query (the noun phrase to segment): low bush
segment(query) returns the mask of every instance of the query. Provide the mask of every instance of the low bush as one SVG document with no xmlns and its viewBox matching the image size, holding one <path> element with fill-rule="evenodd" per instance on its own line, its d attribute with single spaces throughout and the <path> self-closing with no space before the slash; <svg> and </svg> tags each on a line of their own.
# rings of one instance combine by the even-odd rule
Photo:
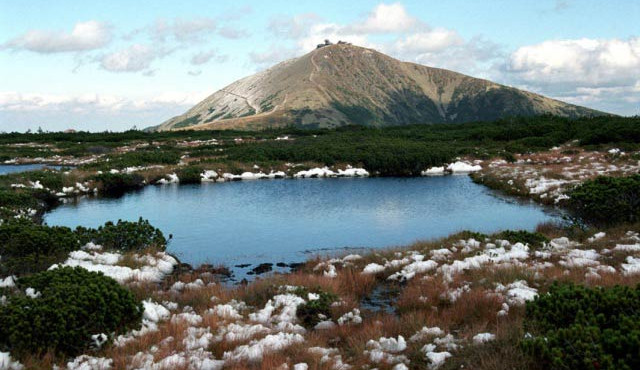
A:
<svg viewBox="0 0 640 370">
<path fill-rule="evenodd" d="M 176 165 L 180 160 L 180 152 L 169 146 L 157 147 L 145 149 L 140 149 L 135 151 L 119 154 L 110 154 L 103 160 L 82 166 L 84 168 L 99 169 L 106 171 L 113 169 L 121 169 L 129 167 L 146 166 L 153 164 L 158 165 Z"/>
<path fill-rule="evenodd" d="M 0 275 L 22 275 L 45 270 L 52 265 L 65 259 L 69 252 L 78 249 L 80 246 L 77 235 L 70 229 L 66 227 L 52 227 L 36 224 L 29 220 L 23 219 L 14 219 L 4 222 L 0 227 Z"/>
<path fill-rule="evenodd" d="M 29 194 L 29 192 L 24 191 L 4 190 L 0 190 L 0 207 L 21 208 L 35 208 L 37 205 L 37 200 Z"/>
<path fill-rule="evenodd" d="M 541 295 L 526 305 L 525 329 L 533 336 L 523 341 L 523 349 L 540 359 L 547 369 L 640 369 L 640 285 L 634 288 L 624 286 L 588 288 L 571 284 L 553 284 L 547 294 Z"/>
<path fill-rule="evenodd" d="M 318 295 L 317 299 L 311 300 L 309 298 L 309 292 L 304 288 L 298 288 L 295 293 L 305 299 L 308 302 L 297 307 L 296 315 L 303 325 L 308 328 L 313 328 L 318 323 L 331 317 L 331 304 L 336 301 L 337 296 L 331 293 L 325 292 L 321 290 L 317 290 L 317 293 L 312 293 Z"/>
<path fill-rule="evenodd" d="M 537 248 L 541 247 L 543 243 L 549 242 L 549 239 L 543 235 L 537 232 L 531 232 L 524 230 L 506 230 L 497 234 L 495 238 L 506 240 L 512 243 L 519 243 L 527 244 L 533 248 Z"/>
<path fill-rule="evenodd" d="M 178 179 L 179 177 L 180 184 L 192 184 L 201 182 L 201 173 L 203 172 L 203 168 L 198 166 L 188 166 L 182 168 L 177 171 Z"/>
<path fill-rule="evenodd" d="M 570 191 L 567 206 L 577 217 L 588 223 L 599 225 L 610 225 L 627 222 L 637 222 L 640 218 L 640 174 L 627 177 L 609 177 L 601 176 L 583 183 Z"/>
<path fill-rule="evenodd" d="M 120 195 L 125 192 L 142 188 L 144 185 L 144 179 L 142 176 L 135 174 L 125 174 L 119 173 L 115 174 L 109 173 L 105 173 L 94 176 L 92 179 L 100 183 L 103 196 L 104 195 Z"/>
<path fill-rule="evenodd" d="M 45 170 L 35 171 L 30 171 L 24 175 L 29 178 L 30 181 L 34 182 L 39 181 L 41 185 L 47 188 L 54 190 L 61 190 L 64 185 L 65 187 L 65 176 L 62 172 L 54 170 L 46 169 Z"/>
<path fill-rule="evenodd" d="M 97 272 L 90 272 L 82 268 L 64 267 L 36 274 L 18 279 L 17 286 L 22 291 L 27 288 L 32 288 L 41 295 L 35 298 L 16 293 L 10 296 L 5 305 L 0 307 L 0 350 L 10 352 L 20 358 L 35 356 L 51 351 L 57 354 L 72 356 L 81 353 L 92 345 L 92 335 L 104 333 L 109 336 L 131 329 L 139 328 L 143 309 L 132 293 L 118 284 L 115 280 Z"/>
<path fill-rule="evenodd" d="M 110 221 L 101 226 L 96 229 L 93 228 L 77 227 L 75 231 L 82 245 L 91 242 L 101 245 L 107 249 L 117 250 L 121 252 L 136 251 L 140 251 L 152 247 L 164 250 L 167 242 L 161 230 L 151 225 L 148 220 L 140 218 L 137 222 L 118 220 L 115 224 Z"/>
</svg>

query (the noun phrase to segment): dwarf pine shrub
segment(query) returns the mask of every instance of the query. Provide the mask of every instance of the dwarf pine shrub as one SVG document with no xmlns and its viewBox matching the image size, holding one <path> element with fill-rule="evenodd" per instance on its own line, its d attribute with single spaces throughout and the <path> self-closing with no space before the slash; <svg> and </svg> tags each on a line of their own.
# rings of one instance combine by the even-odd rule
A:
<svg viewBox="0 0 640 370">
<path fill-rule="evenodd" d="M 325 292 L 318 288 L 316 290 L 318 297 L 317 299 L 312 300 L 308 298 L 309 291 L 305 288 L 300 287 L 293 293 L 304 298 L 307 302 L 297 307 L 296 315 L 303 325 L 308 328 L 313 328 L 318 323 L 323 320 L 325 320 L 320 317 L 331 318 L 331 304 L 337 300 L 337 296 L 329 292 Z"/>
<path fill-rule="evenodd" d="M 26 219 L 11 219 L 0 225 L 0 276 L 7 275 L 22 275 L 44 270 L 53 264 L 64 260 L 70 251 L 77 250 L 80 246 L 78 238 L 72 230 L 66 227 L 53 227 L 36 224 Z"/>
<path fill-rule="evenodd" d="M 151 225 L 148 220 L 140 218 L 137 222 L 119 220 L 115 223 L 110 221 L 101 226 L 96 229 L 93 228 L 77 227 L 75 231 L 82 245 L 91 242 L 101 245 L 105 248 L 122 252 L 136 251 L 140 251 L 150 247 L 154 247 L 164 250 L 167 242 L 161 230 Z"/>
<path fill-rule="evenodd" d="M 91 346 L 91 336 L 103 333 L 108 336 L 140 327 L 143 308 L 130 291 L 119 285 L 115 280 L 97 272 L 90 272 L 82 268 L 62 267 L 18 279 L 17 287 L 22 291 L 32 287 L 40 296 L 34 298 L 18 293 L 9 296 L 6 305 L 0 307 L 0 351 L 8 351 L 19 357 L 32 356 L 51 351 L 57 354 L 73 356 L 83 352 Z"/>
<path fill-rule="evenodd" d="M 537 232 L 531 232 L 524 230 L 506 230 L 497 234 L 495 238 L 506 240 L 512 243 L 518 243 L 527 244 L 533 248 L 540 248 L 542 244 L 549 241 L 549 239 L 543 235 Z"/>
<path fill-rule="evenodd" d="M 180 184 L 192 184 L 201 182 L 201 173 L 203 172 L 203 168 L 198 166 L 188 166 L 182 168 L 177 171 L 177 175 L 180 180 Z"/>
<path fill-rule="evenodd" d="M 583 183 L 569 192 L 568 206 L 576 216 L 582 219 L 588 223 L 592 223 L 598 225 L 610 225 L 627 222 L 635 222 L 640 220 L 640 174 L 626 177 L 611 177 L 601 176 Z"/>
<path fill-rule="evenodd" d="M 144 185 L 144 179 L 142 176 L 135 174 L 128 174 L 118 173 L 114 174 L 110 173 L 105 173 L 94 176 L 92 179 L 102 184 L 101 185 L 102 194 L 110 196 L 113 195 L 120 195 L 128 191 L 142 188 Z"/>
<path fill-rule="evenodd" d="M 547 294 L 542 294 L 526 305 L 525 330 L 533 335 L 523 341 L 523 349 L 543 361 L 545 368 L 558 369 L 640 369 L 640 284 L 634 288 L 623 286 L 589 288 L 572 284 L 553 284 Z"/>
</svg>

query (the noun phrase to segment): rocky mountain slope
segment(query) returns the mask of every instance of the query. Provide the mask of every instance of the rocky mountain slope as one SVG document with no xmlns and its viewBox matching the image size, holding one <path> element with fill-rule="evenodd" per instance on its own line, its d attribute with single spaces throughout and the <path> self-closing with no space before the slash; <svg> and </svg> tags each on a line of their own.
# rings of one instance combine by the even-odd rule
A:
<svg viewBox="0 0 640 370">
<path fill-rule="evenodd" d="M 447 70 L 400 61 L 374 50 L 346 44 L 339 44 L 319 48 L 303 56 L 280 63 L 268 69 L 237 81 L 211 95 L 182 115 L 173 118 L 154 128 L 158 130 L 191 129 L 260 129 L 290 125 L 309 127 L 334 127 L 351 124 L 382 126 L 421 123 L 452 123 L 483 120 L 494 120 L 502 117 L 547 114 L 571 117 L 606 114 L 598 111 L 566 103 L 536 94 Z"/>
</svg>

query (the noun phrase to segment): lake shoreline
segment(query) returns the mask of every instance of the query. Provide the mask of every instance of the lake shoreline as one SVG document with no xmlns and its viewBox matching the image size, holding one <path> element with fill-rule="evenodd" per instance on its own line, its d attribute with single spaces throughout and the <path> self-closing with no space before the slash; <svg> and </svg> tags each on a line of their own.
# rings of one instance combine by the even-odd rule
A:
<svg viewBox="0 0 640 370">
<path fill-rule="evenodd" d="M 280 262 L 299 263 L 315 255 L 330 256 L 354 248 L 383 248 L 406 244 L 414 241 L 446 236 L 452 232 L 475 228 L 480 231 L 496 231 L 501 229 L 518 228 L 534 229 L 538 223 L 554 218 L 560 220 L 555 209 L 537 206 L 533 203 L 508 197 L 472 183 L 468 177 L 453 176 L 432 178 L 311 179 L 306 181 L 249 181 L 219 184 L 184 185 L 170 184 L 146 188 L 116 199 L 91 196 L 57 208 L 49 212 L 44 219 L 49 225 L 96 227 L 111 218 L 134 220 L 141 216 L 174 237 L 167 249 L 177 255 L 182 261 L 196 266 L 202 263 L 217 265 L 223 263 L 233 270 L 236 264 L 252 264 L 252 268 L 240 271 L 239 280 L 250 277 L 245 274 L 259 264 L 272 263 L 274 270 L 281 272 L 275 265 Z M 258 204 L 267 204 L 275 197 L 280 197 L 273 208 L 262 209 Z M 237 254 L 225 251 L 235 249 L 233 245 L 243 245 L 242 251 Z M 172 212 L 162 217 L 157 204 Z M 382 226 L 392 220 L 396 226 L 392 229 Z M 457 223 L 445 222 L 447 218 L 460 219 Z M 470 217 L 474 214 L 484 220 L 473 221 Z M 225 254 L 217 256 L 216 249 Z M 279 252 L 281 250 L 289 250 L 297 252 Z M 303 215 L 296 210 L 305 210 Z M 254 253 L 256 257 L 247 256 Z"/>
</svg>

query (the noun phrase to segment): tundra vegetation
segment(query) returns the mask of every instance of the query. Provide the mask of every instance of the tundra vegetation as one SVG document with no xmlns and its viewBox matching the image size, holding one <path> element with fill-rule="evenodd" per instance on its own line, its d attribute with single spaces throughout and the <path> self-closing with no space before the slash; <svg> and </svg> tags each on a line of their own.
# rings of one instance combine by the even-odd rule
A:
<svg viewBox="0 0 640 370">
<path fill-rule="evenodd" d="M 548 116 L 466 124 L 377 128 L 357 127 L 310 131 L 287 129 L 258 132 L 167 132 L 0 134 L 0 158 L 8 163 L 47 163 L 73 167 L 0 175 L 0 367 L 17 368 L 148 368 L 171 369 L 203 368 L 388 369 L 425 368 L 631 369 L 639 366 L 640 242 L 638 215 L 640 119 L 607 117 L 573 120 Z M 480 165 L 473 180 L 507 193 L 567 209 L 571 215 L 565 224 L 542 224 L 535 231 L 505 230 L 490 236 L 467 230 L 445 238 L 398 248 L 309 260 L 293 273 L 269 275 L 241 285 L 224 284 L 210 268 L 185 269 L 166 251 L 167 238 L 146 220 L 108 222 L 97 229 L 54 227 L 41 223 L 41 215 L 63 200 L 83 194 L 114 196 L 152 184 L 172 182 L 189 183 L 230 178 L 248 171 L 291 176 L 301 170 L 326 166 L 334 171 L 361 166 L 375 176 L 412 175 L 459 160 Z M 383 310 L 363 304 L 376 296 Z"/>
</svg>

